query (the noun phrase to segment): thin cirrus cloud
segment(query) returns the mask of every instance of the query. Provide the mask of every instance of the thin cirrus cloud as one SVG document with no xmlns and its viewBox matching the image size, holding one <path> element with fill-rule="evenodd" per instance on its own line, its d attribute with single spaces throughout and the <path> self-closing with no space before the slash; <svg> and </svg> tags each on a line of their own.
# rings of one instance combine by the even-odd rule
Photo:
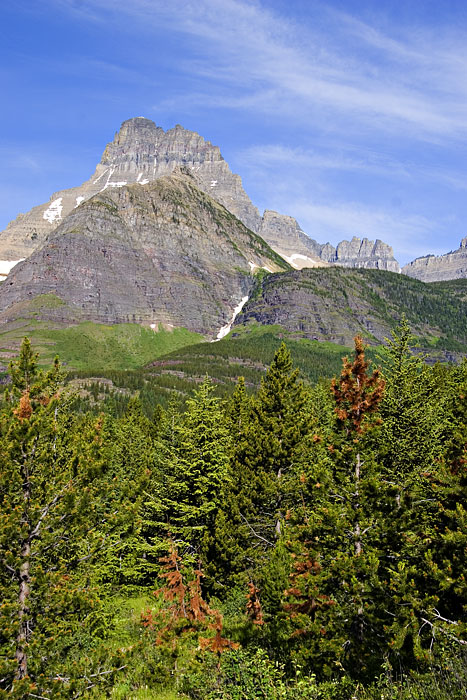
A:
<svg viewBox="0 0 467 700">
<path fill-rule="evenodd" d="M 268 9 L 265 4 L 233 0 L 202 0 L 196 3 L 174 0 L 168 5 L 159 1 L 134 0 L 116 9 L 110 0 L 89 0 L 80 4 L 80 12 L 87 7 L 102 18 L 111 16 L 115 23 L 129 21 L 159 31 L 165 26 L 194 40 L 193 56 L 182 62 L 184 70 L 196 77 L 239 90 L 240 94 L 225 96 L 225 107 L 291 114 L 289 100 L 299 101 L 295 105 L 297 115 L 303 115 L 306 106 L 316 109 L 308 112 L 308 120 L 328 120 L 330 110 L 337 127 L 342 119 L 350 117 L 349 127 L 378 131 L 398 131 L 399 135 L 417 139 L 464 138 L 467 132 L 466 81 L 460 79 L 467 69 L 467 54 L 460 39 L 454 36 L 438 39 L 421 32 L 397 40 L 343 13 L 324 12 L 327 19 L 324 28 L 311 30 Z M 222 97 L 214 91 L 212 99 L 218 107 L 222 103 Z M 374 53 L 373 61 L 368 60 L 368 51 Z M 196 42 L 202 42 L 202 49 L 196 47 Z M 324 11 L 317 5 L 316 13 Z"/>
<path fill-rule="evenodd" d="M 322 5 L 311 3 L 326 21 L 313 30 L 270 10 L 265 3 L 242 0 L 200 0 L 196 3 L 183 0 L 172 0 L 170 4 L 156 0 L 133 0 L 117 7 L 111 0 L 85 0 L 79 3 L 59 1 L 57 5 L 93 22 L 104 21 L 120 26 L 130 23 L 123 31 L 161 31 L 164 27 L 192 39 L 192 55 L 179 65 L 194 76 L 249 93 L 225 96 L 225 107 L 291 114 L 287 101 L 298 100 L 295 112 L 301 116 L 306 106 L 318 108 L 308 114 L 308 120 L 328 120 L 330 109 L 337 126 L 341 119 L 350 117 L 349 128 L 365 128 L 371 131 L 398 131 L 419 139 L 462 138 L 467 134 L 467 108 L 465 102 L 465 80 L 459 80 L 467 68 L 467 54 L 460 39 L 450 36 L 436 41 L 435 35 L 426 36 L 422 31 L 397 40 L 346 14 L 324 10 Z M 222 103 L 222 97 L 214 92 L 212 99 L 218 107 Z M 369 63 L 367 51 L 374 51 L 374 60 Z M 204 105 L 209 97 L 203 93 Z"/>
<path fill-rule="evenodd" d="M 258 168 L 281 168 L 290 173 L 297 169 L 303 176 L 303 168 L 320 173 L 327 171 L 362 173 L 368 175 L 376 175 L 382 178 L 391 179 L 403 185 L 411 180 L 419 179 L 461 191 L 467 191 L 467 179 L 461 171 L 434 166 L 423 166 L 409 160 L 400 160 L 380 151 L 370 150 L 361 147 L 357 148 L 346 147 L 341 144 L 337 147 L 330 144 L 324 149 L 306 149 L 299 147 L 292 148 L 279 144 L 264 144 L 247 148 L 238 154 L 238 163 L 244 168 L 250 168 L 258 173 Z"/>
<path fill-rule="evenodd" d="M 41 0 L 41 5 L 66 28 L 73 27 L 82 53 L 64 55 L 60 62 L 51 52 L 46 91 L 54 84 L 54 75 L 68 75 L 81 104 L 91 104 L 90 126 L 98 123 L 104 136 L 109 120 L 144 114 L 169 127 L 177 121 L 219 144 L 233 169 L 242 175 L 246 190 L 256 204 L 295 216 L 312 237 L 336 241 L 354 234 L 387 240 L 400 258 L 432 252 L 442 252 L 457 245 L 467 213 L 464 194 L 467 184 L 461 166 L 465 159 L 467 128 L 467 46 L 464 23 L 446 20 L 443 26 L 422 13 L 402 16 L 393 0 L 383 0 L 366 15 L 360 4 L 335 0 L 288 3 L 284 0 L 133 0 L 117 5 L 114 0 Z M 80 138 L 88 138 L 84 125 Z"/>
</svg>

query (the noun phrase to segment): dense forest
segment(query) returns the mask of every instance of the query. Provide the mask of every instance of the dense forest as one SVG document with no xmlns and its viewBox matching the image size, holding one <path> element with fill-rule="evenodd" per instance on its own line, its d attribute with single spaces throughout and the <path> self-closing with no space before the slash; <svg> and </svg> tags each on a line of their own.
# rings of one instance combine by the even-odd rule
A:
<svg viewBox="0 0 467 700">
<path fill-rule="evenodd" d="M 139 394 L 127 395 L 123 411 L 99 412 L 98 389 L 92 410 L 76 396 L 58 361 L 44 371 L 27 338 L 9 369 L 10 380 L 1 406 L 0 471 L 0 698 L 92 698 L 262 700 L 459 700 L 467 694 L 467 513 L 467 363 L 430 365 L 411 351 L 412 336 L 405 318 L 375 362 L 369 363 L 361 337 L 333 380 L 302 381 L 285 344 L 280 345 L 255 392 L 240 378 L 231 396 L 217 397 L 208 376 L 185 401 L 174 391 L 168 401 L 144 411 Z"/>
</svg>

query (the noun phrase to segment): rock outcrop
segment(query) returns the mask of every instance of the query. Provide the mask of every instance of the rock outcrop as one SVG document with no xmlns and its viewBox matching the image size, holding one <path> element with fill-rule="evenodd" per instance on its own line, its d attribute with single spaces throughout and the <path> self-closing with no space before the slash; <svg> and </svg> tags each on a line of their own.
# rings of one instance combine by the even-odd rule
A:
<svg viewBox="0 0 467 700">
<path fill-rule="evenodd" d="M 330 263 L 346 267 L 373 269 L 379 269 L 394 272 L 400 272 L 400 268 L 399 264 L 395 258 L 392 247 L 380 240 L 372 241 L 366 238 L 361 239 L 354 236 L 351 241 L 342 241 L 335 248 L 328 243 L 320 247 L 320 258 Z"/>
<path fill-rule="evenodd" d="M 309 268 L 327 266 L 328 263 L 320 258 L 320 246 L 303 231 L 296 220 L 292 217 L 280 214 L 274 211 L 266 210 L 261 220 L 258 232 L 264 240 L 296 269 Z"/>
<path fill-rule="evenodd" d="M 351 241 L 342 241 L 335 247 L 329 243 L 321 244 L 307 235 L 301 228 L 294 218 L 265 210 L 258 232 L 270 245 L 296 269 L 323 267 L 334 265 L 347 267 L 380 269 L 395 272 L 400 272 L 400 266 L 394 256 L 392 247 L 380 240 L 371 241 L 366 238 L 360 239 L 354 236 Z"/>
<path fill-rule="evenodd" d="M 418 258 L 404 266 L 401 273 L 425 282 L 445 281 L 454 279 L 467 278 L 467 236 L 461 240 L 459 249 L 440 256 L 429 255 Z"/>
<path fill-rule="evenodd" d="M 108 187 L 70 212 L 42 247 L 16 266 L 0 288 L 0 322 L 4 323 L 34 311 L 41 318 L 67 324 L 88 319 L 102 323 L 134 322 L 155 327 L 160 323 L 170 326 L 182 326 L 211 338 L 231 320 L 236 306 L 250 292 L 253 282 L 250 269 L 266 267 L 273 272 L 290 268 L 259 236 L 252 232 L 223 206 L 198 188 L 196 177 L 178 171 L 151 183 Z"/>
</svg>

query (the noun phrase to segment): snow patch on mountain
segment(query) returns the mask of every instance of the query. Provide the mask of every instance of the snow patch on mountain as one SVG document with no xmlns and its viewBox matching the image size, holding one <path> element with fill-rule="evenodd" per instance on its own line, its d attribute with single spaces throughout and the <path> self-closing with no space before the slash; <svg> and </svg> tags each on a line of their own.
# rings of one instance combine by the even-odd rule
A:
<svg viewBox="0 0 467 700">
<path fill-rule="evenodd" d="M 127 185 L 127 181 L 115 182 L 109 182 L 109 180 L 101 190 L 101 192 L 105 191 L 108 188 L 115 188 L 122 187 L 126 185 Z M 139 183 L 142 184 L 144 183 Z"/>
<path fill-rule="evenodd" d="M 62 197 L 59 197 L 51 203 L 47 209 L 43 213 L 43 219 L 47 220 L 51 224 L 57 221 L 61 220 L 62 216 L 61 215 L 63 207 L 62 204 Z"/>
<path fill-rule="evenodd" d="M 236 318 L 250 297 L 244 296 L 237 306 L 235 308 L 231 319 L 229 323 L 222 327 L 218 333 L 216 339 L 211 342 L 216 342 L 220 340 L 226 336 L 230 331 L 233 324 Z"/>
<path fill-rule="evenodd" d="M 295 261 L 300 260 L 311 263 L 311 266 L 314 267 L 316 266 L 316 261 L 309 257 L 305 255 L 301 254 L 293 254 L 290 256 L 282 255 L 286 261 L 294 267 L 294 268 L 299 269 L 300 265 L 297 265 Z"/>
<path fill-rule="evenodd" d="M 6 277 L 14 266 L 25 259 L 26 258 L 21 258 L 21 259 L 13 261 L 0 261 L 0 276 L 2 277 Z"/>
</svg>

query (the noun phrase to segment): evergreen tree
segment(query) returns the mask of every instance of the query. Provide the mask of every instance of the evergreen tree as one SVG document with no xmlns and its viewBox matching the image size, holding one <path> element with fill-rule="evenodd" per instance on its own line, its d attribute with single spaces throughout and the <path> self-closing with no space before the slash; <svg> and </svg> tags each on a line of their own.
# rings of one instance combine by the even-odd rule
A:
<svg viewBox="0 0 467 700">
<path fill-rule="evenodd" d="M 377 411 L 384 391 L 384 382 L 377 371 L 369 373 L 362 340 L 358 336 L 355 340 L 355 357 L 353 363 L 345 358 L 340 380 L 334 380 L 331 387 L 335 402 L 336 432 L 331 436 L 326 428 L 328 443 L 319 433 L 315 437 L 314 448 L 301 480 L 303 491 L 302 505 L 291 515 L 290 549 L 292 557 L 292 572 L 284 604 L 291 626 L 291 652 L 305 666 L 319 668 L 323 675 L 334 675 L 337 664 L 351 675 L 358 677 L 371 676 L 378 667 L 385 652 L 384 628 L 387 616 L 381 608 L 381 599 L 384 594 L 379 576 L 381 539 L 386 523 L 384 515 L 385 491 L 379 477 L 379 468 L 372 449 L 373 432 L 380 429 Z"/>
<path fill-rule="evenodd" d="M 86 682 L 79 675 L 80 663 L 72 667 L 71 658 L 79 659 L 81 645 L 90 642 L 90 634 L 99 625 L 98 600 L 92 585 L 91 565 L 103 556 L 107 538 L 115 529 L 125 530 L 130 512 L 119 503 L 114 482 L 106 477 L 106 465 L 102 457 L 102 421 L 84 424 L 71 416 L 68 410 L 68 399 L 61 386 L 62 376 L 57 360 L 47 374 L 38 370 L 36 356 L 25 338 L 18 361 L 11 363 L 12 386 L 1 415 L 0 454 L 0 558 L 2 564 L 0 579 L 0 593 L 3 603 L 0 609 L 1 684 L 0 691 L 13 697 L 25 697 L 31 694 L 64 696 L 77 692 L 77 684 Z"/>
<path fill-rule="evenodd" d="M 399 548 L 391 571 L 392 607 L 393 623 L 390 627 L 394 646 L 406 666 L 424 662 L 430 664 L 447 650 L 458 656 L 460 650 L 467 645 L 467 627 L 466 623 L 467 599 L 466 571 L 467 565 L 467 481 L 466 474 L 467 452 L 467 381 L 462 381 L 466 369 L 460 368 L 452 373 L 461 377 L 455 392 L 448 382 L 445 388 L 446 399 L 442 403 L 445 413 L 446 442 L 443 459 L 437 453 L 430 463 L 424 462 L 424 470 L 419 472 L 417 462 L 404 509 L 399 519 Z M 450 407 L 447 401 L 449 397 L 453 401 Z"/>
<path fill-rule="evenodd" d="M 430 468 L 442 453 L 443 435 L 446 427 L 443 394 L 437 386 L 433 372 L 420 355 L 412 355 L 411 346 L 414 340 L 405 316 L 403 316 L 400 325 L 395 329 L 382 354 L 384 375 L 386 380 L 386 389 L 380 408 L 383 423 L 378 446 L 387 477 L 397 484 L 398 499 L 402 498 L 402 491 L 410 482 L 412 477 L 417 478 L 417 474 Z"/>
<path fill-rule="evenodd" d="M 213 525 L 225 485 L 230 448 L 230 440 L 219 398 L 213 397 L 213 387 L 207 377 L 193 397 L 187 400 L 187 407 L 181 421 L 172 415 L 170 428 L 165 444 L 167 458 L 154 475 L 153 515 L 157 518 L 160 535 L 168 534 L 193 551 L 200 552 L 204 535 L 212 534 Z"/>
<path fill-rule="evenodd" d="M 234 447 L 229 469 L 229 487 L 226 492 L 221 522 L 217 523 L 216 536 L 220 549 L 228 553 L 229 557 L 211 564 L 219 567 L 218 578 L 231 582 L 236 578 L 243 580 L 256 576 L 258 571 L 267 560 L 269 551 L 273 549 L 279 537 L 288 505 L 288 500 L 306 438 L 310 430 L 310 418 L 307 408 L 308 395 L 294 368 L 286 345 L 282 344 L 262 382 L 257 396 L 252 401 L 247 415 L 246 408 L 238 409 L 234 429 Z M 245 401 L 236 399 L 240 406 L 244 406 Z M 244 392 L 241 384 L 237 396 Z"/>
</svg>

